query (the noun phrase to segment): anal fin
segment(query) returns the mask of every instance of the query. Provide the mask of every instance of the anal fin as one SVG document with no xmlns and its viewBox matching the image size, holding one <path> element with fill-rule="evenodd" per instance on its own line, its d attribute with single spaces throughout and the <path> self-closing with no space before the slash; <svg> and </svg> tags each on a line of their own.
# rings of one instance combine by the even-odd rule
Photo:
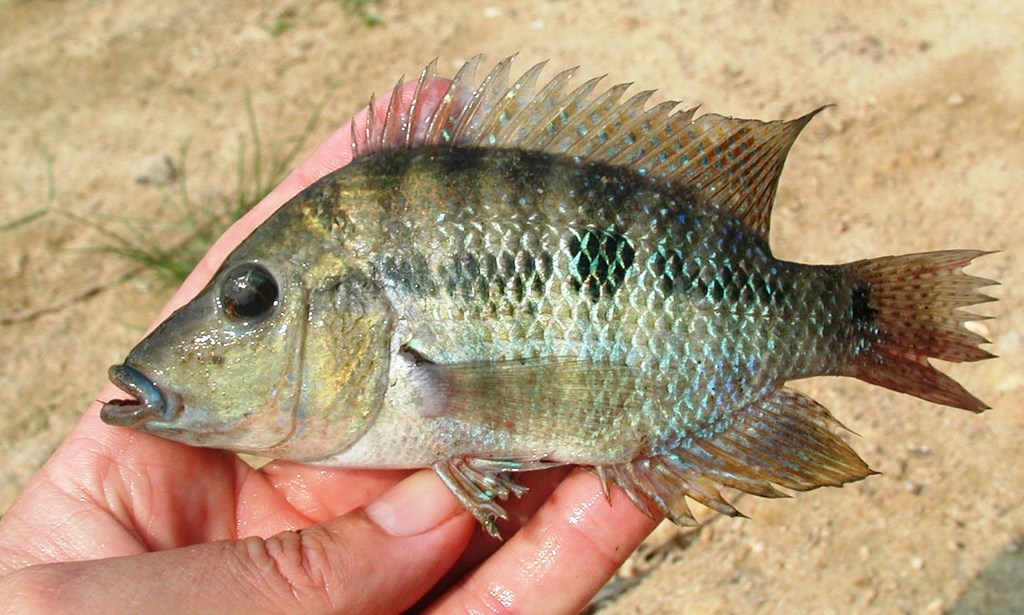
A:
<svg viewBox="0 0 1024 615">
<path fill-rule="evenodd" d="M 838 486 L 864 478 L 875 473 L 838 434 L 844 428 L 825 408 L 810 398 L 792 389 L 780 388 L 764 398 L 736 412 L 730 425 L 714 435 L 693 438 L 678 448 L 659 455 L 596 469 L 603 483 L 613 482 L 619 485 L 640 509 L 650 516 L 660 513 L 680 525 L 697 524 L 686 501 L 686 496 L 725 515 L 742 516 L 722 495 L 721 488 L 728 487 L 763 497 L 786 497 L 774 485 L 801 491 L 827 486 Z"/>
</svg>

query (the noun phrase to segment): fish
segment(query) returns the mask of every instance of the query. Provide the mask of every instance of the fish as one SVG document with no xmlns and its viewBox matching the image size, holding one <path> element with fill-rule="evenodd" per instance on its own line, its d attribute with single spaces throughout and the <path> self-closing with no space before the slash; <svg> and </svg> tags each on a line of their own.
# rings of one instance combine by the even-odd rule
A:
<svg viewBox="0 0 1024 615">
<path fill-rule="evenodd" d="M 844 439 L 845 428 L 825 407 L 785 383 L 817 375 L 848 376 L 947 406 L 979 413 L 989 407 L 928 361 L 970 362 L 990 358 L 986 339 L 963 325 L 984 318 L 961 308 L 994 300 L 979 290 L 995 282 L 962 271 L 986 250 L 962 249 L 877 257 L 842 264 L 811 265 L 777 259 L 769 246 L 771 211 L 784 162 L 802 129 L 821 109 L 785 122 L 701 114 L 672 100 L 649 105 L 653 90 L 626 96 L 630 83 L 599 89 L 600 77 L 569 87 L 577 69 L 565 70 L 538 86 L 544 62 L 511 79 L 512 56 L 501 61 L 477 84 L 478 56 L 448 81 L 438 80 L 435 61 L 422 71 L 408 104 L 396 93 L 377 112 L 372 98 L 366 130 L 352 131 L 353 162 L 310 185 L 273 214 L 231 253 L 206 287 L 141 341 L 108 376 L 127 396 L 104 403 L 101 420 L 187 444 L 338 468 L 432 468 L 486 531 L 497 537 L 506 499 L 524 494 L 516 474 L 565 464 L 591 468 L 608 496 L 616 484 L 643 513 L 695 525 L 691 500 L 726 515 L 740 515 L 723 489 L 770 497 L 857 481 L 874 473 Z M 439 101 L 427 94 L 445 82 Z"/>
</svg>

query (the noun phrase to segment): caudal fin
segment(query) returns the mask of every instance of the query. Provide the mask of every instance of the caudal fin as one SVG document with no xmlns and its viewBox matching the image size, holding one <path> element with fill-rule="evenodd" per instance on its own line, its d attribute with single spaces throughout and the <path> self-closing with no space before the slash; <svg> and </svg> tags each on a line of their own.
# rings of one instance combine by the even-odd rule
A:
<svg viewBox="0 0 1024 615">
<path fill-rule="evenodd" d="M 854 279 L 852 315 L 863 336 L 847 374 L 872 383 L 938 403 L 976 412 L 984 411 L 988 406 L 951 378 L 930 365 L 928 358 L 957 362 L 981 360 L 995 356 L 978 346 L 989 341 L 964 327 L 964 322 L 988 318 L 963 311 L 957 308 L 995 300 L 977 291 L 996 282 L 963 273 L 962 268 L 976 258 L 989 252 L 971 250 L 951 250 L 862 260 L 847 265 Z"/>
</svg>

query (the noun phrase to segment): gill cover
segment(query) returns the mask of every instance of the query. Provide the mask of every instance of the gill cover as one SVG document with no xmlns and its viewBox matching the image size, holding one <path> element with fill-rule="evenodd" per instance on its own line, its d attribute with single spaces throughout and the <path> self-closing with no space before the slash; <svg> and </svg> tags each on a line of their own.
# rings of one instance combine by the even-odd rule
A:
<svg viewBox="0 0 1024 615">
<path fill-rule="evenodd" d="M 392 311 L 373 283 L 339 255 L 325 250 L 318 229 L 305 224 L 302 205 L 325 188 L 320 184 L 297 196 L 235 249 L 202 293 L 176 312 L 131 351 L 123 365 L 112 368 L 111 379 L 135 399 L 108 401 L 100 416 L 110 424 L 134 427 L 182 443 L 298 460 L 318 459 L 345 449 L 360 436 L 381 405 L 387 384 Z"/>
</svg>

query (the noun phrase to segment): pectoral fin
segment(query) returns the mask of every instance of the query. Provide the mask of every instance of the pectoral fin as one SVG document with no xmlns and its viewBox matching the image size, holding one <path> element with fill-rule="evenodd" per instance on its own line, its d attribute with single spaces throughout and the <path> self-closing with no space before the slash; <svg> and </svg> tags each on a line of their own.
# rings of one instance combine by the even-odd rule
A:
<svg viewBox="0 0 1024 615">
<path fill-rule="evenodd" d="M 422 414 L 429 417 L 456 416 L 465 421 L 498 429 L 536 430 L 527 433 L 548 433 L 578 427 L 580 421 L 617 416 L 642 402 L 656 384 L 648 381 L 637 370 L 624 366 L 582 360 L 574 357 L 554 357 L 446 364 L 436 363 L 410 346 L 402 348 L 402 355 L 413 364 L 412 378 L 418 384 L 423 396 Z"/>
</svg>

